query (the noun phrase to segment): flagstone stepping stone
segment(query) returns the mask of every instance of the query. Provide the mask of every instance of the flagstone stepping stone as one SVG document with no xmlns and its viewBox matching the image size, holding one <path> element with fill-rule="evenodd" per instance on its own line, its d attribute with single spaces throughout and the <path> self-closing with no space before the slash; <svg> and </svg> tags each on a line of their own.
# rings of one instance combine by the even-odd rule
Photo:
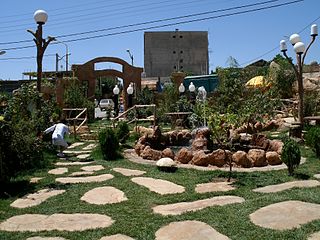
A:
<svg viewBox="0 0 320 240">
<path fill-rule="evenodd" d="M 68 168 L 57 168 L 53 169 L 47 172 L 50 174 L 56 175 L 60 175 L 68 172 Z"/>
<path fill-rule="evenodd" d="M 125 176 L 137 176 L 142 175 L 146 173 L 145 171 L 131 169 L 121 168 L 113 168 L 112 170 L 116 172 L 120 173 Z"/>
<path fill-rule="evenodd" d="M 320 238 L 320 232 L 317 232 L 313 234 L 306 240 L 319 240 Z"/>
<path fill-rule="evenodd" d="M 318 179 L 320 179 L 320 174 L 315 174 L 314 177 Z"/>
<path fill-rule="evenodd" d="M 214 197 L 206 199 L 194 201 L 192 202 L 183 202 L 171 204 L 163 205 L 159 205 L 155 207 L 153 207 L 153 211 L 156 213 L 167 216 L 168 215 L 179 215 L 188 212 L 200 210 L 208 207 L 217 206 L 222 206 L 235 203 L 241 203 L 245 201 L 245 199 L 237 196 L 217 196 L 219 197 Z"/>
<path fill-rule="evenodd" d="M 83 165 L 87 165 L 93 163 L 92 161 L 88 162 L 58 162 L 54 164 L 57 166 L 72 166 Z"/>
<path fill-rule="evenodd" d="M 110 204 L 117 203 L 128 200 L 124 193 L 116 188 L 107 186 L 108 187 L 98 187 L 91 190 L 85 193 L 81 199 L 83 201 L 87 202 L 91 204 L 103 205 L 104 204 Z"/>
<path fill-rule="evenodd" d="M 206 223 L 198 221 L 183 221 L 179 222 L 173 222 L 161 228 L 155 233 L 156 237 L 155 240 L 211 240 L 229 240 L 228 237 L 220 233 Z"/>
<path fill-rule="evenodd" d="M 137 178 L 133 178 L 130 180 L 139 185 L 146 187 L 151 191 L 158 193 L 162 195 L 171 194 L 181 193 L 185 191 L 185 189 L 184 187 L 171 182 L 166 180 L 157 179 L 145 177 L 135 177 Z"/>
<path fill-rule="evenodd" d="M 34 177 L 30 179 L 30 183 L 37 183 L 42 179 L 44 178 L 42 177 Z"/>
<path fill-rule="evenodd" d="M 250 215 L 250 220 L 255 224 L 261 227 L 278 230 L 287 230 L 300 227 L 300 225 L 305 224 L 314 220 L 320 219 L 320 204 L 316 204 L 299 201 L 284 201 L 266 206 L 256 211 Z"/>
<path fill-rule="evenodd" d="M 74 150 L 75 151 L 71 150 L 64 150 L 63 153 L 66 154 L 76 155 L 87 154 L 91 153 L 91 151 L 87 151 L 89 150 L 85 151 L 79 150 L 80 151 Z"/>
<path fill-rule="evenodd" d="M 25 239 L 28 240 L 66 240 L 65 238 L 59 237 L 42 237 L 38 236 L 40 237 L 32 237 Z"/>
<path fill-rule="evenodd" d="M 72 149 L 85 144 L 83 143 L 85 142 L 77 142 L 72 144 L 66 149 Z"/>
<path fill-rule="evenodd" d="M 60 190 L 46 189 L 42 189 L 35 193 L 26 195 L 25 197 L 17 199 L 12 203 L 10 205 L 11 207 L 18 208 L 25 208 L 35 206 L 40 204 L 49 198 L 55 196 L 59 195 L 65 192 L 65 190 Z"/>
<path fill-rule="evenodd" d="M 82 150 L 91 150 L 97 147 L 97 144 L 89 144 L 89 145 L 83 148 Z"/>
<path fill-rule="evenodd" d="M 102 165 L 94 165 L 90 166 L 87 166 L 81 167 L 81 170 L 91 172 L 99 171 L 105 169 Z"/>
<path fill-rule="evenodd" d="M 197 184 L 195 190 L 198 193 L 216 192 L 220 191 L 223 192 L 224 192 L 236 189 L 234 188 L 236 187 L 231 186 L 232 182 L 209 182 L 211 183 Z"/>
<path fill-rule="evenodd" d="M 95 173 L 91 171 L 80 171 L 78 172 L 74 172 L 69 175 L 70 176 L 76 176 L 91 175 Z"/>
<path fill-rule="evenodd" d="M 56 178 L 56 182 L 63 183 L 81 183 L 98 182 L 102 182 L 113 178 L 114 176 L 110 174 L 104 174 L 102 175 L 93 176 L 85 177 L 72 177 Z"/>
<path fill-rule="evenodd" d="M 90 157 L 90 154 L 81 154 L 76 156 L 78 157 L 76 158 L 81 159 L 86 159 Z"/>
<path fill-rule="evenodd" d="M 22 215 L 14 216 L 6 220 L 0 224 L 0 231 L 18 232 L 31 231 L 29 232 L 48 231 L 56 230 L 61 231 L 82 231 L 90 229 L 103 228 L 109 227 L 114 221 L 110 217 L 106 215 L 96 214 L 83 214 L 78 213 L 74 214 L 55 214 L 51 215 L 31 214 L 26 214 Z"/>
<path fill-rule="evenodd" d="M 134 240 L 134 239 L 125 235 L 119 234 L 117 234 L 115 235 L 102 237 L 100 240 Z"/>
<path fill-rule="evenodd" d="M 273 193 L 282 191 L 287 190 L 293 188 L 308 188 L 313 187 L 320 186 L 320 182 L 316 180 L 305 180 L 301 181 L 295 181 L 283 183 L 281 184 L 271 185 L 259 188 L 253 189 L 254 192 L 267 193 Z"/>
</svg>

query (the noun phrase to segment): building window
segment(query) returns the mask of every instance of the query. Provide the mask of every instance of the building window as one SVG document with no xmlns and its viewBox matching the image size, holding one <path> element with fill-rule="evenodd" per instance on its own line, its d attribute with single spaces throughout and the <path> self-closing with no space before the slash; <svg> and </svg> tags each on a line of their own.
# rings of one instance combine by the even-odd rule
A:
<svg viewBox="0 0 320 240">
<path fill-rule="evenodd" d="M 183 59 L 180 59 L 179 62 L 182 63 L 183 63 Z"/>
<path fill-rule="evenodd" d="M 176 54 L 176 51 L 173 51 L 173 54 Z"/>
<path fill-rule="evenodd" d="M 180 38 L 182 38 L 184 37 L 180 35 Z"/>
<path fill-rule="evenodd" d="M 181 55 L 183 52 L 183 50 L 181 50 L 180 53 Z"/>
<path fill-rule="evenodd" d="M 183 66 L 180 66 L 180 69 L 183 69 Z"/>
<path fill-rule="evenodd" d="M 174 38 L 176 38 L 175 34 L 173 37 Z"/>
<path fill-rule="evenodd" d="M 175 66 L 172 68 L 177 69 L 177 67 Z"/>
</svg>

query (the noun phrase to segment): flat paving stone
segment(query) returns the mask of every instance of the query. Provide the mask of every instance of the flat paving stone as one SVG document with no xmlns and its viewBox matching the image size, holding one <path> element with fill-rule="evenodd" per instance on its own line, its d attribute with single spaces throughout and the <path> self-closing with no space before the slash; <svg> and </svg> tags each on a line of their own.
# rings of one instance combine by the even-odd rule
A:
<svg viewBox="0 0 320 240">
<path fill-rule="evenodd" d="M 134 240 L 134 239 L 128 236 L 120 234 L 117 234 L 115 235 L 102 237 L 100 240 Z"/>
<path fill-rule="evenodd" d="M 105 187 L 101 187 L 95 188 L 85 193 L 81 198 L 81 200 L 87 202 L 91 204 L 103 205 L 104 204 L 110 204 L 122 202 L 128 200 L 124 193 L 120 190 L 113 187 L 107 186 Z"/>
<path fill-rule="evenodd" d="M 105 169 L 102 165 L 90 165 L 92 166 L 87 166 L 81 167 L 81 170 L 91 172 L 99 171 Z"/>
<path fill-rule="evenodd" d="M 92 150 L 97 147 L 97 144 L 89 144 L 89 145 L 83 148 L 82 150 Z"/>
<path fill-rule="evenodd" d="M 90 157 L 90 154 L 82 154 L 75 156 L 79 159 L 86 159 Z"/>
<path fill-rule="evenodd" d="M 229 240 L 228 237 L 220 233 L 206 223 L 198 221 L 183 221 L 179 222 L 173 222 L 168 225 L 161 228 L 155 233 L 156 237 L 155 240 Z"/>
<path fill-rule="evenodd" d="M 72 144 L 66 149 L 72 149 L 77 147 L 80 146 L 84 145 L 84 142 L 76 142 Z"/>
<path fill-rule="evenodd" d="M 310 237 L 309 236 L 307 240 L 320 240 L 320 231 L 315 233 L 313 233 Z"/>
<path fill-rule="evenodd" d="M 49 174 L 58 175 L 60 175 L 68 172 L 68 168 L 62 167 L 60 168 L 56 168 L 48 171 Z"/>
<path fill-rule="evenodd" d="M 320 182 L 316 180 L 304 180 L 302 181 L 295 181 L 283 183 L 281 184 L 271 185 L 259 188 L 253 189 L 254 192 L 267 193 L 273 193 L 282 191 L 294 188 L 308 188 L 313 187 L 320 186 Z"/>
<path fill-rule="evenodd" d="M 17 199 L 12 203 L 10 205 L 11 207 L 18 208 L 25 208 L 35 206 L 40 204 L 48 199 L 48 198 L 59 195 L 65 192 L 65 190 L 44 189 L 43 189 L 35 193 L 26 195 L 25 197 Z"/>
<path fill-rule="evenodd" d="M 185 188 L 172 182 L 166 180 L 150 178 L 146 177 L 137 177 L 131 179 L 133 182 L 138 184 L 147 188 L 151 191 L 158 193 L 162 195 L 171 194 L 181 193 L 185 191 Z"/>
<path fill-rule="evenodd" d="M 179 215 L 188 212 L 200 210 L 208 207 L 217 206 L 222 206 L 230 204 L 239 203 L 241 203 L 245 201 L 245 199 L 237 196 L 217 196 L 219 197 L 215 197 L 191 202 L 183 202 L 171 204 L 164 205 L 160 205 L 153 207 L 153 211 L 156 213 L 167 216 L 168 215 Z"/>
<path fill-rule="evenodd" d="M 103 174 L 101 175 L 85 177 L 72 177 L 56 178 L 56 182 L 63 183 L 81 183 L 98 182 L 102 182 L 113 178 L 114 176 L 110 174 Z"/>
<path fill-rule="evenodd" d="M 230 191 L 236 189 L 235 187 L 231 186 L 232 182 L 211 182 L 209 183 L 197 184 L 195 190 L 198 193 L 216 192 L 223 192 Z"/>
<path fill-rule="evenodd" d="M 94 173 L 95 172 L 87 171 L 81 171 L 77 172 L 74 172 L 69 175 L 70 176 L 80 176 L 89 175 L 93 175 Z"/>
<path fill-rule="evenodd" d="M 82 162 L 74 161 L 76 162 L 56 162 L 55 165 L 58 166 L 76 166 L 92 164 L 93 162 L 94 161 Z"/>
<path fill-rule="evenodd" d="M 314 177 L 318 179 L 320 179 L 320 174 L 315 174 Z"/>
<path fill-rule="evenodd" d="M 30 183 L 37 183 L 42 179 L 44 178 L 42 177 L 34 177 L 30 179 Z"/>
<path fill-rule="evenodd" d="M 87 154 L 91 153 L 91 151 L 87 150 L 86 151 L 78 150 L 64 150 L 63 153 L 66 154 L 76 155 Z"/>
<path fill-rule="evenodd" d="M 65 238 L 59 237 L 45 237 L 35 236 L 37 237 L 32 237 L 25 239 L 28 240 L 66 240 Z"/>
<path fill-rule="evenodd" d="M 138 176 L 142 175 L 146 173 L 145 171 L 131 169 L 121 168 L 113 168 L 112 170 L 116 172 L 120 173 L 125 176 Z"/>
<path fill-rule="evenodd" d="M 284 201 L 266 206 L 256 211 L 250 215 L 250 220 L 256 225 L 266 228 L 277 230 L 287 230 L 300 227 L 300 225 L 305 224 L 314 220 L 320 219 L 320 204 L 316 204 L 299 201 Z"/>
<path fill-rule="evenodd" d="M 55 214 L 51 215 L 31 214 L 26 214 L 22 215 L 14 216 L 6 220 L 0 224 L 0 231 L 18 232 L 31 231 L 29 232 L 47 231 L 51 231 L 55 230 L 62 231 L 82 231 L 90 229 L 105 228 L 111 226 L 114 221 L 110 217 L 106 215 L 96 214 L 83 214 L 78 213 L 74 214 Z"/>
</svg>

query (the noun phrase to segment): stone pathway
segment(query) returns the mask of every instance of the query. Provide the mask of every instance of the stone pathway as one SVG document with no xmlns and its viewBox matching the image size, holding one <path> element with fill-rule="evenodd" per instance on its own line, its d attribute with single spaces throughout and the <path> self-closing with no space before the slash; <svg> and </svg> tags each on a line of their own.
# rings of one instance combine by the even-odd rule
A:
<svg viewBox="0 0 320 240">
<path fill-rule="evenodd" d="M 81 170 L 88 172 L 92 172 L 99 171 L 105 169 L 102 165 L 93 165 L 91 166 L 87 166 L 81 167 Z"/>
<path fill-rule="evenodd" d="M 114 221 L 108 216 L 99 214 L 82 214 L 78 213 L 76 214 L 57 214 L 49 215 L 33 214 L 29 214 L 14 216 L 6 220 L 0 224 L 0 230 L 5 231 L 15 232 L 17 231 L 21 232 L 28 231 L 32 232 L 45 231 L 51 231 L 55 230 L 62 231 L 82 231 L 90 229 L 105 228 L 111 226 Z"/>
<path fill-rule="evenodd" d="M 208 207 L 217 206 L 222 206 L 235 203 L 241 203 L 245 201 L 243 198 L 235 196 L 217 196 L 219 197 L 215 197 L 207 199 L 199 200 L 192 202 L 183 202 L 171 204 L 164 205 L 160 205 L 153 207 L 153 211 L 156 213 L 167 216 L 168 215 L 179 215 L 188 212 L 200 210 Z"/>
<path fill-rule="evenodd" d="M 228 236 L 223 235 L 207 224 L 199 221 L 182 221 L 180 222 L 173 222 L 168 225 L 161 228 L 156 232 L 156 240 L 229 240 Z"/>
<path fill-rule="evenodd" d="M 22 198 L 20 198 L 11 203 L 10 206 L 16 208 L 25 208 L 35 206 L 40 204 L 48 199 L 48 198 L 59 195 L 65 192 L 65 190 L 64 190 L 44 189 L 43 190 L 39 190 L 38 192 L 31 194 L 28 195 Z"/>
<path fill-rule="evenodd" d="M 137 170 L 122 168 L 113 168 L 112 170 L 116 172 L 120 173 L 125 176 L 138 176 L 142 175 L 146 173 L 145 171 Z"/>
<path fill-rule="evenodd" d="M 211 182 L 209 183 L 197 184 L 195 190 L 198 193 L 216 192 L 223 192 L 230 191 L 236 189 L 235 187 L 231 186 L 232 182 Z"/>
<path fill-rule="evenodd" d="M 57 166 L 73 166 L 86 165 L 94 163 L 92 162 L 94 161 L 84 162 L 79 162 L 75 161 L 77 162 L 58 162 L 54 164 Z"/>
<path fill-rule="evenodd" d="M 312 234 L 307 240 L 320 240 L 320 232 L 315 232 L 317 233 Z"/>
<path fill-rule="evenodd" d="M 69 176 L 73 176 L 73 177 L 77 176 L 92 175 L 95 173 L 91 171 L 80 171 L 78 172 L 74 172 L 69 175 Z"/>
<path fill-rule="evenodd" d="M 318 179 L 320 179 L 320 174 L 315 174 L 314 177 Z"/>
<path fill-rule="evenodd" d="M 138 183 L 137 184 L 148 188 L 150 191 L 158 193 L 162 195 L 171 194 L 181 193 L 185 191 L 185 189 L 184 187 L 171 182 L 166 180 L 157 179 L 145 177 L 137 177 L 131 179 L 134 183 Z"/>
<path fill-rule="evenodd" d="M 85 177 L 70 177 L 58 178 L 57 177 L 56 182 L 67 184 L 65 183 L 81 183 L 98 182 L 102 182 L 113 178 L 114 176 L 110 174 L 103 174 L 101 175 Z"/>
<path fill-rule="evenodd" d="M 115 235 L 102 237 L 100 240 L 134 240 L 134 239 L 125 235 L 119 234 L 117 234 Z"/>
<path fill-rule="evenodd" d="M 287 230 L 300 227 L 300 225 L 305 224 L 314 220 L 320 220 L 320 204 L 316 204 L 299 201 L 286 201 L 269 205 L 262 208 L 256 211 L 250 215 L 250 220 L 256 225 L 266 228 L 277 230 Z"/>
<path fill-rule="evenodd" d="M 74 155 L 89 154 L 92 152 L 87 150 L 86 151 L 78 150 L 72 151 L 74 150 L 64 150 L 63 153 L 68 155 L 69 154 Z"/>
<path fill-rule="evenodd" d="M 77 155 L 76 158 L 81 159 L 87 159 L 92 155 L 88 154 L 79 154 L 81 155 Z"/>
<path fill-rule="evenodd" d="M 83 197 L 81 197 L 81 200 L 87 202 L 91 204 L 103 205 L 104 204 L 110 204 L 117 203 L 128 200 L 124 193 L 124 192 L 121 191 L 113 187 L 99 187 L 91 190 L 85 193 Z"/>
<path fill-rule="evenodd" d="M 42 177 L 34 177 L 30 179 L 30 183 L 37 183 L 42 179 L 44 178 Z"/>
<path fill-rule="evenodd" d="M 51 174 L 56 175 L 60 175 L 68 172 L 68 168 L 54 168 L 56 169 L 49 170 L 48 173 Z"/>
<path fill-rule="evenodd" d="M 267 193 L 273 193 L 282 191 L 294 188 L 308 188 L 313 187 L 320 186 L 320 182 L 316 180 L 306 180 L 302 181 L 296 181 L 288 182 L 280 184 L 275 185 L 271 185 L 259 188 L 253 189 L 254 192 Z"/>
<path fill-rule="evenodd" d="M 85 144 L 84 142 L 78 142 L 74 143 L 67 148 L 67 149 L 71 149 L 75 148 L 79 146 L 81 146 Z"/>
<path fill-rule="evenodd" d="M 92 150 L 97 147 L 97 144 L 93 143 L 91 144 L 90 144 L 82 149 L 83 150 Z"/>
<path fill-rule="evenodd" d="M 32 237 L 25 239 L 28 240 L 66 240 L 65 238 L 59 237 L 42 237 L 38 236 L 36 237 Z"/>
</svg>

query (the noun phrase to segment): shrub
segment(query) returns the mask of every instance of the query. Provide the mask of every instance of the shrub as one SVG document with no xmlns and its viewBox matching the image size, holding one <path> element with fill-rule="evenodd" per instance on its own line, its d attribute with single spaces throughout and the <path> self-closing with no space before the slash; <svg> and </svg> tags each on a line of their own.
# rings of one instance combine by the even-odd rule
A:
<svg viewBox="0 0 320 240">
<path fill-rule="evenodd" d="M 287 165 L 288 169 L 288 172 L 290 176 L 293 175 L 294 169 L 298 167 L 300 163 L 301 155 L 300 149 L 298 144 L 293 140 L 289 138 L 287 138 L 283 140 L 284 142 L 284 146 L 283 146 L 281 158 L 283 162 Z"/>
<path fill-rule="evenodd" d="M 306 138 L 306 142 L 313 150 L 316 154 L 317 157 L 320 157 L 320 127 L 311 127 L 308 131 L 305 138 Z"/>
<path fill-rule="evenodd" d="M 129 136 L 130 131 L 127 122 L 121 121 L 119 122 L 118 123 L 116 131 L 116 135 L 120 143 L 125 143 Z"/>
<path fill-rule="evenodd" d="M 119 141 L 116 134 L 114 130 L 109 128 L 105 128 L 99 132 L 99 141 L 103 156 L 105 160 L 115 160 L 117 157 L 118 152 L 119 148 Z"/>
</svg>

